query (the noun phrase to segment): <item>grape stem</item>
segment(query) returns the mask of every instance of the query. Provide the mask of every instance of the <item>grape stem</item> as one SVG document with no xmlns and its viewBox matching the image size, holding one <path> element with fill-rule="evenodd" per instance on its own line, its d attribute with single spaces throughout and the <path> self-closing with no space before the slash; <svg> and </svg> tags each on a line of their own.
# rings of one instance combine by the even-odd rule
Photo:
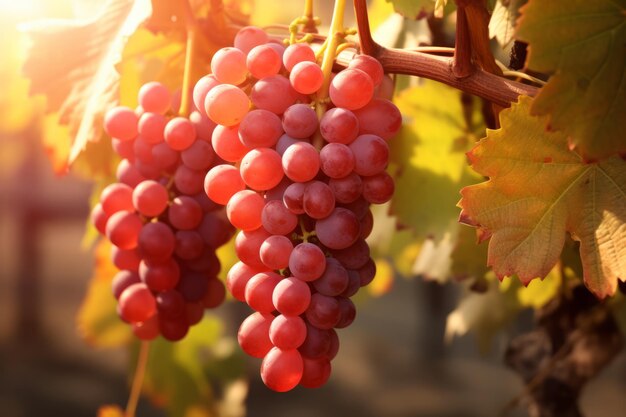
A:
<svg viewBox="0 0 626 417">
<path fill-rule="evenodd" d="M 346 0 L 336 0 L 334 6 L 330 29 L 329 32 L 330 38 L 323 57 L 321 68 L 324 75 L 324 81 L 318 93 L 317 100 L 320 105 L 323 114 L 326 106 L 323 103 L 328 97 L 332 68 L 335 59 L 337 48 L 341 39 L 343 39 L 343 20 Z"/>
<path fill-rule="evenodd" d="M 361 52 L 374 57 L 379 60 L 386 72 L 390 73 L 412 75 L 426 78 L 441 82 L 462 91 L 478 96 L 498 105 L 508 107 L 512 102 L 516 102 L 519 95 L 535 96 L 538 92 L 538 88 L 507 79 L 487 72 L 479 68 L 474 68 L 470 74 L 465 75 L 465 64 L 461 63 L 461 57 L 457 55 L 457 71 L 461 70 L 457 75 L 454 68 L 455 58 L 450 58 L 394 48 L 385 48 L 378 44 L 372 39 L 367 11 L 367 5 L 365 0 L 354 0 L 354 6 L 360 40 Z"/>
<path fill-rule="evenodd" d="M 192 95 L 192 88 L 193 58 L 195 47 L 197 32 L 197 23 L 189 0 L 185 0 L 182 2 L 185 10 L 185 19 L 187 38 L 185 53 L 185 59 L 182 88 L 182 94 L 179 115 L 184 117 L 188 117 L 191 109 Z"/>
<path fill-rule="evenodd" d="M 141 341 L 140 348 L 135 371 L 131 387 L 131 391 L 125 412 L 125 417 L 134 417 L 141 391 L 146 369 L 150 345 L 148 341 Z"/>
<path fill-rule="evenodd" d="M 346 0 L 335 0 L 329 35 L 323 57 L 321 67 L 324 77 L 323 83 L 318 92 L 316 99 L 316 112 L 319 120 L 321 119 L 326 110 L 330 83 L 332 72 L 333 64 L 335 60 L 339 43 L 345 37 L 343 25 L 344 12 L 346 4 Z M 321 136 L 317 136 L 314 140 L 314 146 L 320 150 L 323 143 Z"/>
</svg>

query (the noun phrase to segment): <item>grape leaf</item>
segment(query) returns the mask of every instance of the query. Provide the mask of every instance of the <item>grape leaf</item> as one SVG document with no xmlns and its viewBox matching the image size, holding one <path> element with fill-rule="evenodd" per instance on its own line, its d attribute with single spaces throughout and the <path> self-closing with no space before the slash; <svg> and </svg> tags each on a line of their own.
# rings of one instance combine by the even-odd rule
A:
<svg viewBox="0 0 626 417">
<path fill-rule="evenodd" d="M 522 8 L 517 30 L 517 38 L 529 43 L 528 67 L 536 71 L 553 74 L 547 85 L 542 88 L 531 108 L 533 115 L 550 115 L 550 128 L 561 130 L 569 136 L 570 145 L 578 150 L 585 161 L 595 161 L 617 154 L 626 155 L 626 140 L 622 125 L 626 117 L 626 54 L 623 49 L 626 42 L 626 0 L 554 0 L 549 2 L 532 0 Z"/>
<path fill-rule="evenodd" d="M 69 163 L 73 162 L 89 141 L 96 141 L 100 138 L 102 127 L 102 114 L 117 101 L 119 75 L 115 69 L 128 36 L 150 15 L 151 9 L 149 0 L 109 0 L 98 16 L 88 20 L 44 20 L 24 25 L 20 28 L 29 36 L 31 43 L 23 69 L 24 73 L 31 79 L 31 94 L 44 94 L 47 98 L 47 111 L 52 112 L 59 112 L 59 122 L 70 126 L 70 135 L 74 137 L 69 156 Z"/>
<path fill-rule="evenodd" d="M 393 260 L 395 271 L 406 277 L 420 276 L 431 280 L 444 281 L 450 277 L 450 253 L 455 246 L 459 227 L 457 220 L 456 195 L 461 187 L 479 180 L 466 165 L 465 152 L 474 144 L 475 136 L 474 132 L 482 129 L 482 125 L 473 121 L 479 117 L 479 104 L 471 98 L 464 100 L 459 92 L 442 84 L 422 80 L 421 86 L 403 90 L 395 100 L 404 116 L 403 127 L 399 135 L 390 142 L 391 152 L 391 162 L 389 170 L 396 175 L 396 192 L 390 205 L 372 207 L 375 227 L 367 240 L 376 258 L 384 257 Z"/>
<path fill-rule="evenodd" d="M 517 9 L 527 0 L 498 0 L 495 4 L 488 27 L 490 38 L 495 38 L 501 47 L 504 48 L 508 46 L 514 39 L 514 28 L 516 20 L 519 14 Z"/>
<path fill-rule="evenodd" d="M 130 327 L 119 318 L 116 311 L 117 303 L 111 291 L 111 282 L 117 270 L 110 260 L 111 243 L 103 239 L 96 245 L 94 265 L 94 274 L 89 284 L 88 290 L 77 316 L 77 326 L 79 334 L 90 344 L 101 347 L 118 347 L 126 344 L 131 340 L 132 334 Z"/>
<path fill-rule="evenodd" d="M 391 257 L 398 272 L 408 277 L 418 275 L 441 281 L 448 278 L 450 264 L 449 253 L 455 245 L 459 227 L 458 223 L 457 194 L 460 188 L 479 180 L 467 166 L 465 154 L 475 142 L 475 132 L 482 130 L 482 124 L 474 122 L 480 118 L 480 104 L 473 99 L 463 100 L 461 93 L 445 85 L 425 80 L 420 86 L 402 91 L 395 101 L 404 116 L 403 126 L 399 135 L 390 141 L 391 155 L 390 171 L 396 176 L 396 191 L 390 206 L 393 217 L 388 216 L 388 207 L 373 207 L 376 225 L 368 240 L 377 255 Z"/>
<path fill-rule="evenodd" d="M 419 238 L 433 237 L 436 241 L 452 230 L 452 235 L 456 234 L 458 210 L 456 206 L 458 191 L 461 187 L 477 182 L 479 177 L 474 175 L 467 166 L 465 152 L 473 146 L 476 137 L 473 131 L 478 131 L 483 126 L 469 127 L 466 118 L 478 120 L 480 105 L 470 99 L 470 105 L 464 108 L 461 98 L 461 93 L 454 89 L 433 81 L 425 81 L 422 86 L 403 91 L 395 101 L 405 118 L 401 132 L 390 142 L 392 163 L 391 170 L 396 172 L 396 188 L 390 211 L 397 216 L 399 224 L 411 227 Z"/>
<path fill-rule="evenodd" d="M 173 92 L 181 87 L 184 68 L 185 45 L 182 40 L 176 40 L 162 33 L 156 34 L 144 28 L 140 28 L 129 37 L 122 53 L 122 58 L 117 67 L 120 73 L 119 90 L 119 100 L 120 104 L 134 109 L 138 104 L 138 91 L 144 83 L 151 81 L 158 81 L 165 85 Z M 208 53 L 201 57 L 195 54 L 196 62 L 203 63 L 202 58 L 213 55 Z"/>
<path fill-rule="evenodd" d="M 224 335 L 223 322 L 215 316 L 207 315 L 201 322 L 191 327 L 185 338 L 177 343 L 172 343 L 159 337 L 150 343 L 150 352 L 144 382 L 144 390 L 154 403 L 167 409 L 171 416 L 200 416 L 229 415 L 216 412 L 224 402 L 230 400 L 227 395 L 231 386 L 241 384 L 241 378 L 245 371 L 243 358 L 235 340 Z M 214 392 L 213 385 L 219 386 L 219 391 Z M 219 397 L 217 392 L 223 392 L 223 397 Z M 239 396 L 241 402 L 246 398 Z"/>
<path fill-rule="evenodd" d="M 426 17 L 427 15 L 435 10 L 436 0 L 386 0 L 389 2 L 393 3 L 395 11 L 410 19 L 420 19 Z"/>
<path fill-rule="evenodd" d="M 528 113 L 533 99 L 522 96 L 519 103 L 501 113 L 501 129 L 488 131 L 487 135 L 468 155 L 477 173 L 490 177 L 489 181 L 463 188 L 461 203 L 461 222 L 477 227 L 483 240 L 491 236 L 488 251 L 488 262 L 498 277 L 517 274 L 525 285 L 537 277 L 544 277 L 556 263 L 562 251 L 567 232 L 579 243 L 585 284 L 599 299 L 615 293 L 618 277 L 626 280 L 626 164 L 622 159 L 614 157 L 598 163 L 585 164 L 578 154 L 568 150 L 566 134 L 545 132 L 546 117 L 530 117 Z"/>
<path fill-rule="evenodd" d="M 396 15 L 394 11 L 393 5 L 386 0 L 373 0 L 369 2 L 367 7 L 370 26 L 373 33 L 375 32 L 389 20 L 391 16 Z"/>
<path fill-rule="evenodd" d="M 23 43 L 16 32 L 15 26 L 7 16 L 0 15 L 0 49 L 2 53 L 2 62 L 0 66 L 0 108 L 0 133 L 5 134 L 17 133 L 28 127 L 33 123 L 35 116 L 41 113 L 43 103 L 39 100 L 35 100 L 27 97 L 28 85 L 27 80 L 20 76 L 20 68 L 22 56 Z"/>
</svg>

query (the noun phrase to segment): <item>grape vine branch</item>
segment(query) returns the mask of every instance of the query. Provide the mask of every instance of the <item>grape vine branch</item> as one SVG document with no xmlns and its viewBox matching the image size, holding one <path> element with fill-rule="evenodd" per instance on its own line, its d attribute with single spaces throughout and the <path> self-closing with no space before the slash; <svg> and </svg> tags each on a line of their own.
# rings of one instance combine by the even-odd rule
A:
<svg viewBox="0 0 626 417">
<path fill-rule="evenodd" d="M 461 51 L 461 56 L 456 52 L 459 64 L 455 67 L 455 58 L 443 57 L 419 52 L 393 48 L 386 48 L 378 44 L 373 40 L 369 26 L 369 21 L 366 0 L 354 0 L 354 6 L 360 40 L 361 52 L 374 57 L 379 60 L 386 72 L 418 76 L 444 83 L 459 90 L 472 94 L 490 101 L 495 104 L 506 107 L 517 100 L 519 95 L 525 95 L 533 97 L 538 93 L 538 88 L 507 79 L 487 72 L 477 67 L 470 67 L 462 63 L 469 58 L 465 43 L 457 44 L 456 50 Z"/>
</svg>

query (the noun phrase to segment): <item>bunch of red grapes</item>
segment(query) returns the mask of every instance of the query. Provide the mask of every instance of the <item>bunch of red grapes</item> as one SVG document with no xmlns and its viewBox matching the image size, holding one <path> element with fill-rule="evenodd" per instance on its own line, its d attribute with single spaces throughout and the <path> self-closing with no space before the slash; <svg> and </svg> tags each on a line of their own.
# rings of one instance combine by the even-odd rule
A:
<svg viewBox="0 0 626 417">
<path fill-rule="evenodd" d="M 225 295 L 224 284 L 216 277 L 221 267 L 214 250 L 232 238 L 234 230 L 227 220 L 222 207 L 212 202 L 203 191 L 204 176 L 213 165 L 223 163 L 215 155 L 211 143 L 211 133 L 215 126 L 206 116 L 194 111 L 189 118 L 177 117 L 172 107 L 173 97 L 165 86 L 156 82 L 150 82 L 141 87 L 138 97 L 140 106 L 135 110 L 119 106 L 107 112 L 104 122 L 105 130 L 112 139 L 113 147 L 122 159 L 117 168 L 117 182 L 109 185 L 102 191 L 99 202 L 93 209 L 91 216 L 95 227 L 110 240 L 113 246 L 111 257 L 119 271 L 113 279 L 113 292 L 118 302 L 118 315 L 131 325 L 134 333 L 139 339 L 150 340 L 160 335 L 169 340 L 176 341 L 184 338 L 190 326 L 201 320 L 205 309 L 214 308 L 223 302 Z"/>
<path fill-rule="evenodd" d="M 356 56 L 346 68 L 334 74 L 330 84 L 328 110 L 318 119 L 314 101 L 325 80 L 311 45 L 298 42 L 287 47 L 271 40 L 263 30 L 247 26 L 236 35 L 234 46 L 221 49 L 212 58 L 210 75 L 203 77 L 195 86 L 193 96 L 196 107 L 205 111 L 209 119 L 216 124 L 211 140 L 215 153 L 227 163 L 216 165 L 209 170 L 204 183 L 205 192 L 214 203 L 225 205 L 228 221 L 239 230 L 234 243 L 239 261 L 229 272 L 226 285 L 231 294 L 255 310 L 241 325 L 238 335 L 240 345 L 250 356 L 262 358 L 261 377 L 269 388 L 283 393 L 297 386 L 318 387 L 328 381 L 333 360 L 340 346 L 336 330 L 349 326 L 355 318 L 356 310 L 350 298 L 374 279 L 376 269 L 365 240 L 372 230 L 373 220 L 369 205 L 389 202 L 394 190 L 394 181 L 385 171 L 389 156 L 388 140 L 397 133 L 401 125 L 401 115 L 396 106 L 388 100 L 390 80 L 377 60 L 368 56 Z"/>
</svg>

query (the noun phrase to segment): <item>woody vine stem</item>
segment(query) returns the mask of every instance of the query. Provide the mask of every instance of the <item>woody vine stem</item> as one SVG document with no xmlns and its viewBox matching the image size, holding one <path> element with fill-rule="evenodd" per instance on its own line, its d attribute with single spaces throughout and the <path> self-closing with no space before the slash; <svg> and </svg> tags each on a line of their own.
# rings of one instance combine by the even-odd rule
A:
<svg viewBox="0 0 626 417">
<path fill-rule="evenodd" d="M 538 88 L 507 79 L 487 72 L 474 66 L 467 68 L 466 61 L 462 62 L 463 70 L 458 72 L 460 62 L 452 58 L 438 56 L 425 53 L 393 48 L 385 48 L 375 42 L 372 38 L 369 23 L 366 0 L 354 0 L 354 6 L 360 40 L 361 52 L 374 57 L 379 60 L 386 72 L 418 76 L 441 82 L 462 91 L 478 96 L 498 105 L 507 107 L 521 95 L 536 96 Z M 465 60 L 468 55 L 464 44 L 456 44 L 455 49 L 457 57 L 461 56 Z"/>
</svg>

